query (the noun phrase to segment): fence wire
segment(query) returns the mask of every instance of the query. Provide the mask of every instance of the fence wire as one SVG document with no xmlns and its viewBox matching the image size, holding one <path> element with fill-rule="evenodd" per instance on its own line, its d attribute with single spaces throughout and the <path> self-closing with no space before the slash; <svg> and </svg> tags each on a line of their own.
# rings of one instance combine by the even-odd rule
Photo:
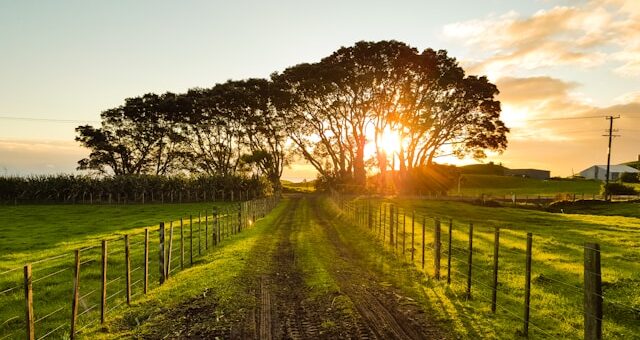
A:
<svg viewBox="0 0 640 340">
<path fill-rule="evenodd" d="M 496 307 L 507 311 L 515 318 L 524 323 L 524 319 L 500 303 L 500 299 L 507 299 L 513 304 L 523 297 L 515 297 L 514 292 L 523 291 L 524 287 L 517 287 L 510 283 L 498 280 L 498 285 L 494 287 L 493 281 L 494 233 L 498 228 L 482 226 L 478 221 L 468 221 L 474 224 L 472 251 L 468 247 L 469 225 L 464 223 L 455 222 L 447 216 L 429 216 L 396 206 L 394 203 L 374 201 L 366 198 L 358 197 L 347 199 L 333 197 L 340 214 L 344 216 L 354 224 L 367 229 L 375 237 L 379 239 L 385 250 L 397 256 L 403 261 L 407 261 L 407 252 L 417 269 L 421 268 L 428 277 L 434 268 L 432 264 L 434 253 L 437 249 L 433 240 L 436 221 L 440 221 L 440 261 L 451 261 L 451 268 L 440 265 L 440 277 L 444 278 L 443 272 L 455 273 L 452 277 L 467 278 L 469 274 L 456 268 L 467 268 L 472 276 L 468 283 L 477 289 L 472 289 L 473 295 L 478 296 L 479 292 L 494 292 L 499 299 L 495 303 Z M 553 275 L 549 275 L 545 268 L 536 276 L 532 276 L 532 298 L 541 294 L 558 294 L 566 299 L 560 304 L 576 311 L 581 324 L 583 314 L 604 323 L 612 321 L 582 311 L 582 299 L 586 291 L 581 286 Z M 498 271 L 511 280 L 516 279 L 524 285 L 524 270 L 519 274 L 513 269 L 518 260 L 523 267 L 527 249 L 514 243 L 526 241 L 525 232 L 499 228 L 501 234 L 498 255 L 507 257 L 506 263 L 498 261 Z M 532 316 L 542 317 L 535 323 L 528 321 L 529 326 L 544 335 L 550 337 L 556 337 L 560 334 L 575 336 L 581 336 L 583 331 L 563 315 L 554 318 L 551 310 L 543 310 L 532 303 L 528 306 Z M 597 293 L 594 295 L 601 298 L 604 306 L 608 304 L 617 306 L 637 317 L 640 308 Z M 542 321 L 557 324 L 559 319 L 566 320 L 559 325 L 566 329 L 554 335 L 539 326 Z M 556 247 L 573 251 L 593 251 L 601 254 L 603 250 L 585 246 L 577 246 L 569 244 L 563 244 Z M 537 250 L 531 255 L 535 262 L 537 256 L 543 257 L 548 254 L 549 246 L 544 244 L 542 251 Z M 603 274 L 585 270 L 586 274 L 603 278 Z M 449 234 L 449 222 L 452 226 L 452 232 L 458 235 L 453 237 Z M 468 257 L 471 253 L 474 261 L 469 264 Z M 502 233 L 506 235 L 508 241 L 504 242 Z M 564 272 L 560 276 L 569 275 L 571 272 Z M 409 240 L 409 249 L 407 250 L 406 240 Z M 484 302 L 494 303 L 492 298 Z M 461 282 L 460 285 L 466 286 L 468 282 Z M 582 275 L 577 275 L 576 280 L 580 280 Z M 558 288 L 570 294 L 561 293 Z M 449 244 L 449 237 L 453 243 L 458 245 Z M 546 306 L 551 302 L 543 301 Z M 543 269 L 547 265 L 542 263 Z"/>
</svg>

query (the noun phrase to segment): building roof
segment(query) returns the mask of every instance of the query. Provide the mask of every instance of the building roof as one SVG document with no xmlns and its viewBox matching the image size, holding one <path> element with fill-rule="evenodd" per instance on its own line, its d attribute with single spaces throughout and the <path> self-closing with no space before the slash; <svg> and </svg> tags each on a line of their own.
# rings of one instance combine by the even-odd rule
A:
<svg viewBox="0 0 640 340">
<path fill-rule="evenodd" d="M 610 165 L 610 172 L 613 173 L 636 173 L 640 172 L 640 171 L 634 168 L 627 165 Z M 607 166 L 605 165 L 594 165 L 593 167 L 598 167 L 606 171 Z M 590 167 L 584 170 L 583 171 L 587 171 Z"/>
</svg>

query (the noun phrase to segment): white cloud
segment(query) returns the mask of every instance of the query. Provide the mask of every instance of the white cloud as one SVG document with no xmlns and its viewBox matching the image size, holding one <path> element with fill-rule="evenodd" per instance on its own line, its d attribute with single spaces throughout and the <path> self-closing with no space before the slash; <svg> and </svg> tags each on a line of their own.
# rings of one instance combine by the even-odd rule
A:
<svg viewBox="0 0 640 340">
<path fill-rule="evenodd" d="M 606 1 L 592 1 L 581 6 L 568 7 L 558 6 L 548 10 L 541 10 L 528 17 L 523 17 L 514 11 L 498 16 L 493 15 L 486 18 L 453 23 L 444 26 L 443 33 L 446 38 L 461 41 L 469 47 L 487 53 L 487 58 L 471 67 L 471 72 L 489 75 L 493 80 L 502 75 L 511 74 L 518 70 L 531 70 L 560 65 L 569 65 L 573 67 L 588 68 L 603 64 L 610 59 L 620 64 L 614 69 L 616 73 L 629 77 L 640 76 L 640 11 L 637 5 L 640 1 L 604 0 Z"/>
</svg>

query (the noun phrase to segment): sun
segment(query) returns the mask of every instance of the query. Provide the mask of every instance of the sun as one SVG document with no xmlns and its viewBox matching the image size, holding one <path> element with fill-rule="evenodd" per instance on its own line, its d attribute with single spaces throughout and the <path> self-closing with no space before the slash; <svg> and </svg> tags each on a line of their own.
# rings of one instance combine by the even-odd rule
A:
<svg viewBox="0 0 640 340">
<path fill-rule="evenodd" d="M 380 147 L 389 155 L 399 152 L 401 148 L 401 139 L 399 134 L 397 131 L 387 128 L 383 132 L 380 139 Z"/>
</svg>

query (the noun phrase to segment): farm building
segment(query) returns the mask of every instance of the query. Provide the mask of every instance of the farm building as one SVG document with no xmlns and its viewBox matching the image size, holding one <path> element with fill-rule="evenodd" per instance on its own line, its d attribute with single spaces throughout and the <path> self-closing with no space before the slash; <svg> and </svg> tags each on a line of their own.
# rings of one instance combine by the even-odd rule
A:
<svg viewBox="0 0 640 340">
<path fill-rule="evenodd" d="M 550 178 L 550 170 L 530 169 L 511 169 L 505 168 L 504 173 L 505 176 L 510 176 L 523 177 L 537 179 L 545 180 Z"/>
<path fill-rule="evenodd" d="M 607 165 L 594 165 L 580 172 L 580 176 L 581 176 L 587 179 L 591 179 L 606 180 L 606 173 Z M 613 181 L 618 180 L 623 173 L 639 173 L 640 171 L 634 168 L 627 165 L 610 165 L 610 174 L 609 179 Z"/>
</svg>

